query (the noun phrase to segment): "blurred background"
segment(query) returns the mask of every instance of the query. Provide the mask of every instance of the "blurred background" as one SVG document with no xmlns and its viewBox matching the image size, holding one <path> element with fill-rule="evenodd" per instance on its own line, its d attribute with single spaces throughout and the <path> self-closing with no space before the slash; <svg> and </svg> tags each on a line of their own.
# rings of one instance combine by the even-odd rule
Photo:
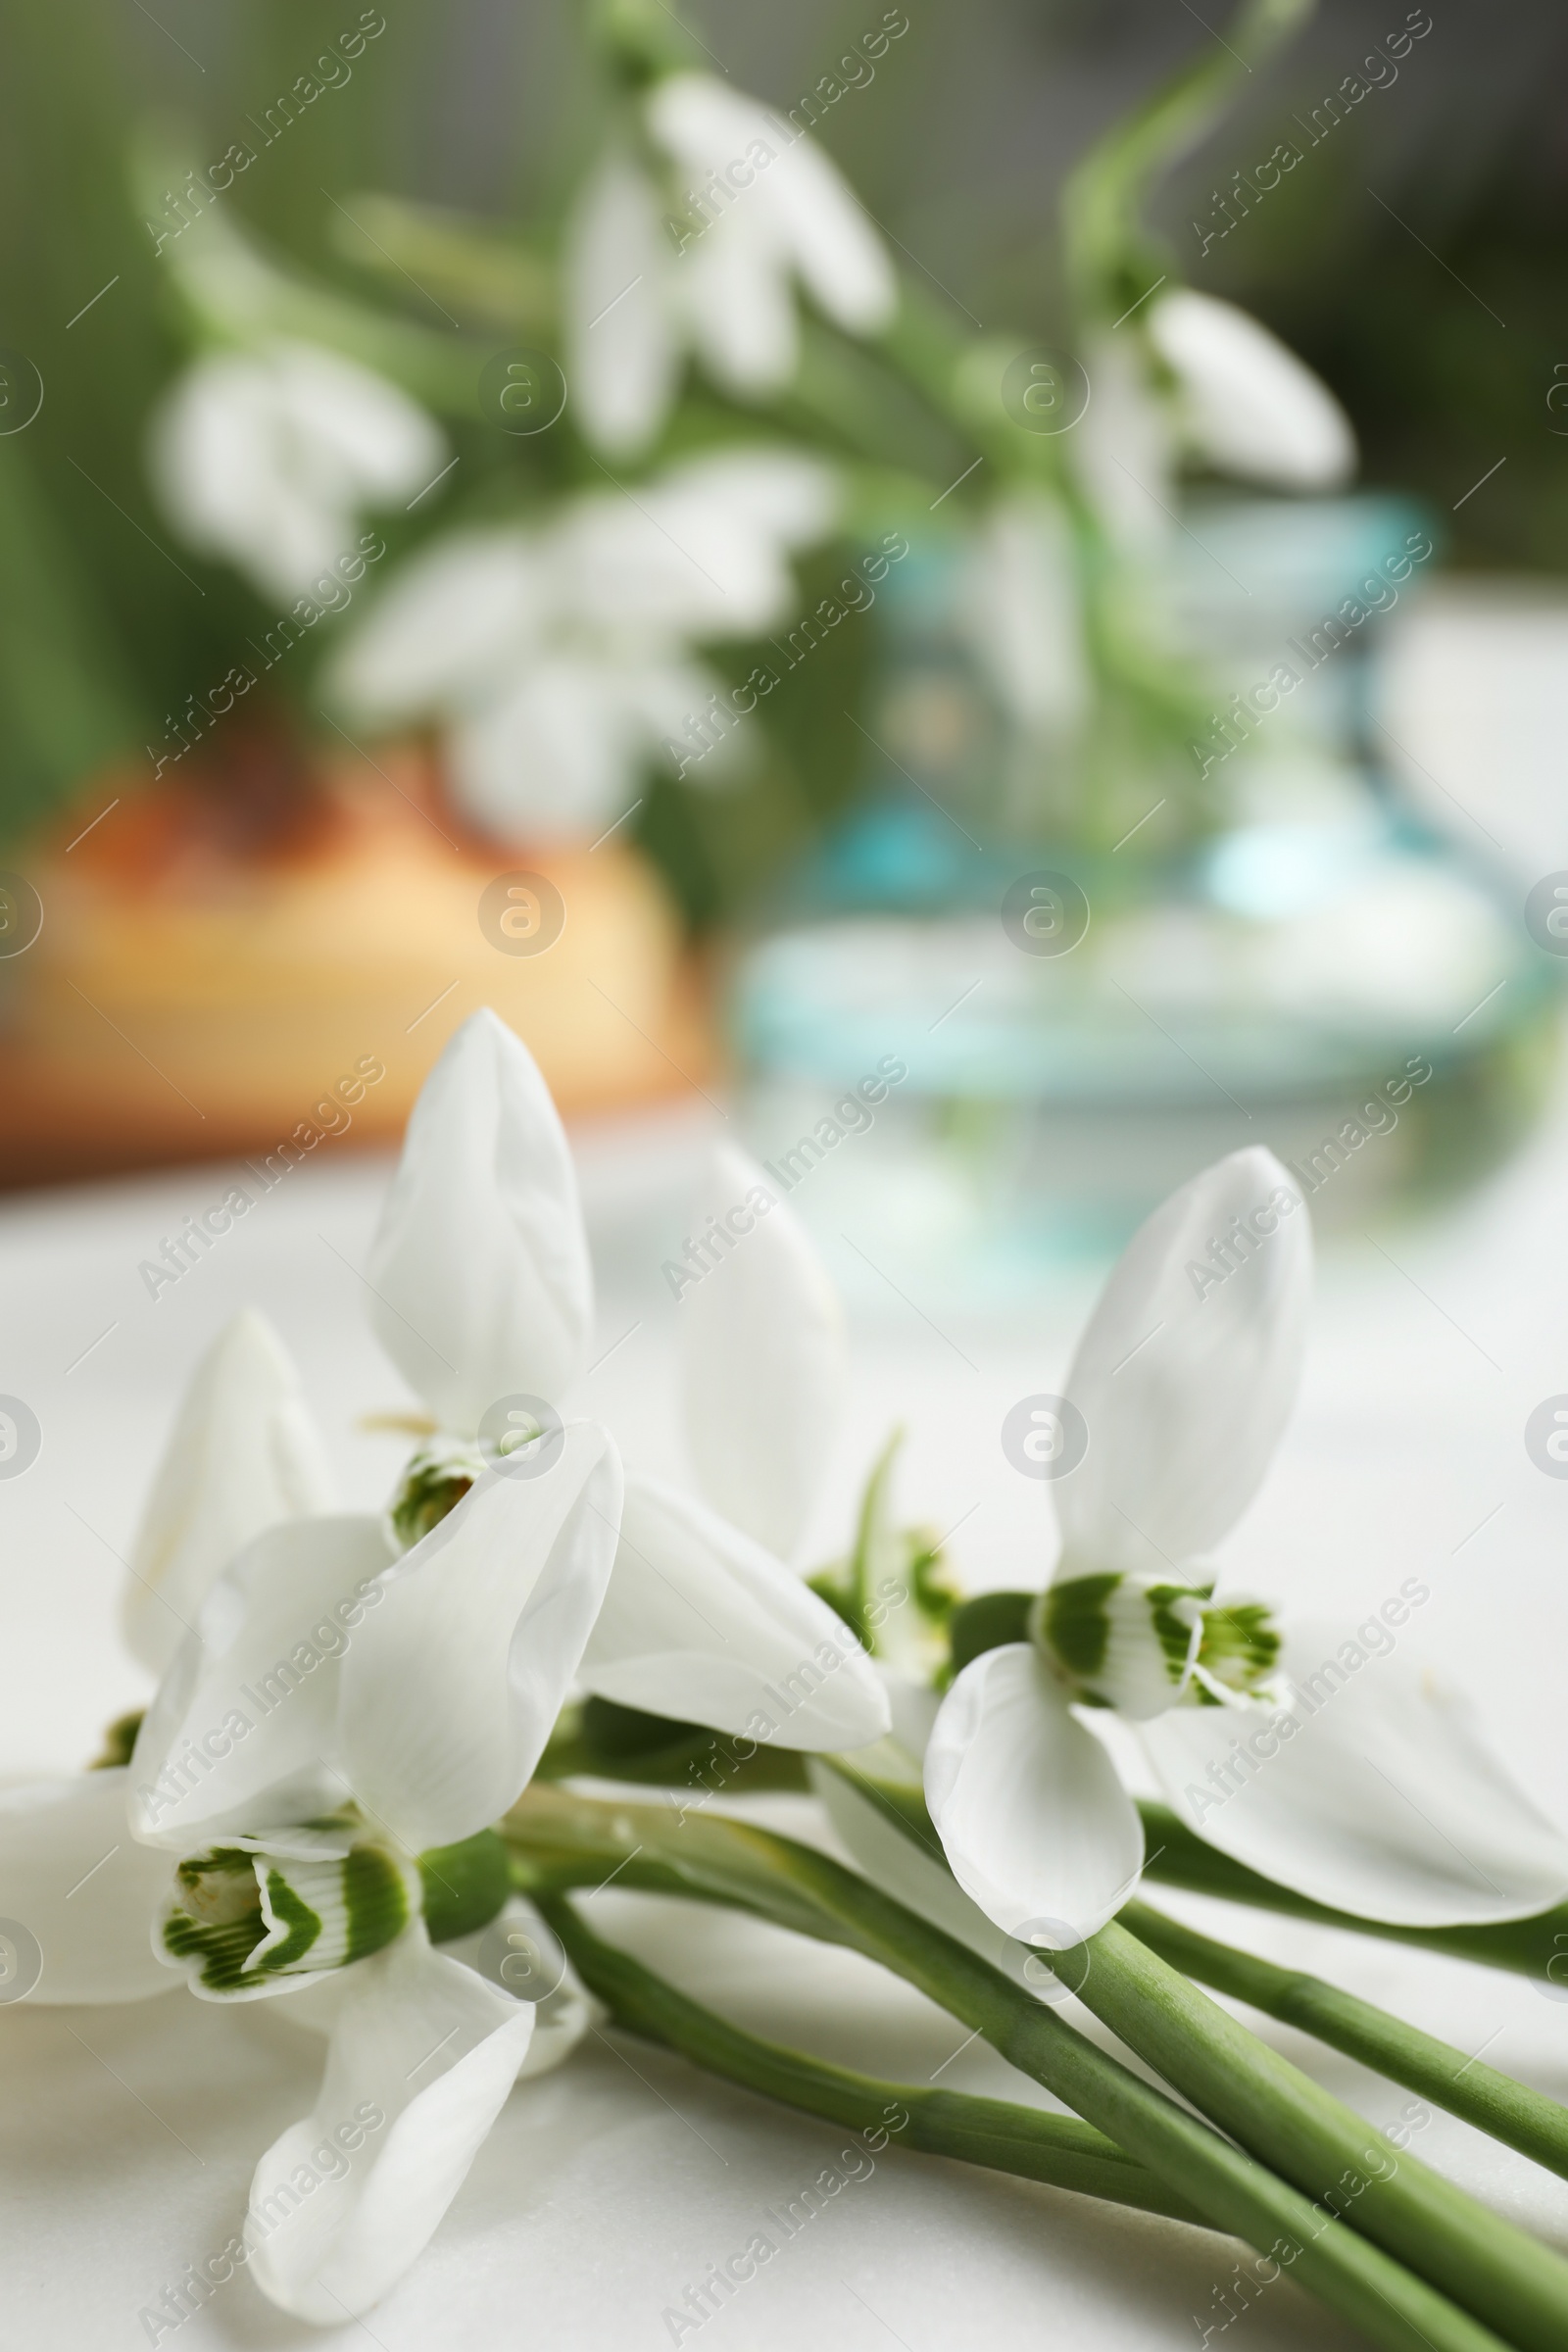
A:
<svg viewBox="0 0 1568 2352">
<path fill-rule="evenodd" d="M 1568 678 L 1568 353 L 1557 313 L 1568 143 L 1558 99 L 1568 32 L 1544 0 L 1509 14 L 1271 4 L 1199 15 L 1180 0 L 866 7 L 340 7 L 291 0 L 82 0 L 46 17 L 8 2 L 0 253 L 0 1181 L 16 1188 L 242 1155 L 264 1168 L 392 1139 L 442 1042 L 478 1002 L 514 1020 L 577 1118 L 733 1116 L 855 1282 L 844 1228 L 873 1216 L 889 1268 L 974 1302 L 1111 1245 L 1173 1182 L 1235 1144 L 1265 1140 L 1302 1171 L 1324 1229 L 1452 1199 L 1515 1151 L 1550 1094 L 1568 903 L 1558 715 Z"/>
</svg>

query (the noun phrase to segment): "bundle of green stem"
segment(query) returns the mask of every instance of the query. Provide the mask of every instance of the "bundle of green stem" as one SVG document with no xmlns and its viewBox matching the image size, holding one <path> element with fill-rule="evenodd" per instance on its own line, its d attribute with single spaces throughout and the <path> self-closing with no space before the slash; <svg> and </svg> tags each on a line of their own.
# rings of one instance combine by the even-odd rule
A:
<svg viewBox="0 0 1568 2352">
<path fill-rule="evenodd" d="M 824 1853 L 736 1818 L 580 1795 L 539 1780 L 500 1826 L 512 1851 L 514 1881 L 557 1932 L 580 1977 L 619 2026 L 771 2098 L 855 2129 L 898 2132 L 898 2143 L 1214 2229 L 1251 2246 L 1257 2287 L 1287 2273 L 1378 2343 L 1404 2352 L 1558 2352 L 1568 2341 L 1568 2263 L 1392 2142 L 1207 1997 L 1202 1983 L 1300 2028 L 1568 2178 L 1568 2110 L 1333 1985 L 1229 1948 L 1136 1901 L 1084 1944 L 1050 1957 L 1051 1991 L 1071 1990 L 1169 2090 L 1155 2087 L 1009 1975 Z M 1073 2113 L 878 2081 L 758 2038 L 694 2001 L 590 1929 L 569 1896 L 614 1878 L 616 1886 L 722 1905 L 878 1961 L 948 2011 Z M 1209 1891 L 1380 1934 L 1371 1924 L 1325 1912 L 1179 1836 L 1168 1843 L 1163 1876 Z M 1401 1937 L 1514 1969 L 1533 1967 L 1568 1914 L 1500 1928 Z"/>
</svg>

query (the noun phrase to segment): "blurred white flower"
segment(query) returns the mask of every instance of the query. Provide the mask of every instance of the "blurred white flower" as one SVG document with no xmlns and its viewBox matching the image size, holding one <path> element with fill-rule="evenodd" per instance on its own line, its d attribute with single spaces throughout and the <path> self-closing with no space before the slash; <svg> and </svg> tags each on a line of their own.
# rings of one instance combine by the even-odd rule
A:
<svg viewBox="0 0 1568 2352">
<path fill-rule="evenodd" d="M 893 317 L 897 286 L 884 247 L 840 173 L 805 132 L 706 74 L 682 73 L 657 82 L 643 104 L 645 130 L 673 167 L 677 217 L 666 219 L 662 189 L 628 155 L 612 151 L 597 166 L 580 197 L 568 236 L 567 292 L 568 373 L 584 434 L 609 452 L 636 451 L 656 437 L 669 409 L 683 356 L 690 349 L 720 387 L 742 398 L 761 398 L 789 382 L 798 361 L 798 335 L 791 282 L 796 276 L 829 318 L 853 333 L 873 333 Z"/>
<path fill-rule="evenodd" d="M 231 562 L 266 593 L 290 600 L 305 592 L 354 545 L 361 510 L 405 500 L 438 472 L 446 450 L 440 431 L 424 412 L 388 380 L 333 353 L 310 344 L 275 339 L 256 352 L 222 352 L 200 358 L 178 378 L 152 418 L 148 464 L 155 492 L 173 526 L 199 552 Z"/>
<path fill-rule="evenodd" d="M 1233 478 L 1289 491 L 1325 491 L 1342 486 L 1353 472 L 1357 455 L 1351 423 L 1328 388 L 1275 336 L 1237 306 L 1178 287 L 1150 306 L 1146 341 L 1175 381 L 1164 393 L 1152 381 L 1147 347 L 1131 332 L 1102 331 L 1087 354 L 1093 396 L 1074 439 L 1079 474 L 1114 542 L 1133 552 L 1158 545 L 1175 523 L 1177 463 L 1184 454 Z"/>
<path fill-rule="evenodd" d="M 1151 309 L 1148 331 L 1152 345 L 1176 374 L 1180 388 L 1177 423 L 1190 449 L 1218 470 L 1243 479 L 1293 490 L 1325 490 L 1341 486 L 1353 472 L 1357 452 L 1349 420 L 1328 388 L 1284 344 L 1246 312 L 1225 302 L 1181 287 L 1161 297 Z"/>
<path fill-rule="evenodd" d="M 343 650 L 332 675 L 332 693 L 357 717 L 383 724 L 430 715 L 446 722 L 453 791 L 473 818 L 503 835 L 564 836 L 605 824 L 631 796 L 640 765 L 658 756 L 719 688 L 691 651 L 693 641 L 764 632 L 788 614 L 793 590 L 786 551 L 824 535 L 835 517 L 837 487 L 828 467 L 788 451 L 757 447 L 724 451 L 687 463 L 634 492 L 595 492 L 570 501 L 544 526 L 464 531 L 445 538 L 407 564 Z M 723 743 L 700 772 L 722 775 Z"/>
</svg>

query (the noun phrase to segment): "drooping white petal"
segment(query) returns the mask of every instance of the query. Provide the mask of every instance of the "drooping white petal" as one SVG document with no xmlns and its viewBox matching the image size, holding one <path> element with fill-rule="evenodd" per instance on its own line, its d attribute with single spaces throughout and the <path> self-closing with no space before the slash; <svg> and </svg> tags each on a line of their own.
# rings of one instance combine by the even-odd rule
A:
<svg viewBox="0 0 1568 2352">
<path fill-rule="evenodd" d="M 731 192 L 702 235 L 701 245 L 710 244 L 726 226 L 747 230 L 760 260 L 773 256 L 796 270 L 826 314 L 852 332 L 870 333 L 890 319 L 896 300 L 895 280 L 884 246 L 837 169 L 809 137 L 707 73 L 681 73 L 659 80 L 646 103 L 651 135 L 689 172 L 698 189 L 716 178 Z"/>
<path fill-rule="evenodd" d="M 1001 1646 L 975 1659 L 957 1676 L 939 1712 L 926 1754 L 924 1780 L 928 1807 L 958 1884 L 985 1914 L 1008 1935 L 1059 1950 L 1096 1933 L 1135 1891 L 1144 1852 L 1141 1821 L 1104 1748 L 1073 1716 L 1061 1690 L 1030 1644 Z"/>
<path fill-rule="evenodd" d="M 489 1825 L 516 1800 L 553 1730 L 610 1579 L 621 1514 L 621 1470 L 613 1444 L 595 1424 L 567 1425 L 556 1460 L 536 1473 L 486 1471 L 460 1504 L 405 1556 L 344 1663 L 339 1723 L 340 1751 L 356 1795 L 372 1822 L 414 1851 L 455 1842 Z"/>
<path fill-rule="evenodd" d="M 628 725 L 618 698 L 619 679 L 611 664 L 569 653 L 522 664 L 508 692 L 459 719 L 450 734 L 448 755 L 453 791 L 463 808 L 498 838 L 536 842 L 596 835 L 633 797 L 640 730 Z"/>
<path fill-rule="evenodd" d="M 731 1145 L 716 1145 L 690 1233 L 718 1262 L 679 1289 L 686 1437 L 701 1488 L 722 1516 L 783 1557 L 792 1555 L 817 1496 L 842 1409 L 848 1372 L 843 1310 L 805 1228 L 755 1161 Z M 693 1270 L 703 1262 L 694 1253 L 685 1262 Z"/>
<path fill-rule="evenodd" d="M 629 1479 L 613 1577 L 584 1655 L 579 1678 L 589 1690 L 619 1703 L 791 1748 L 853 1749 L 882 1736 L 890 1726 L 887 1700 L 875 1669 L 836 1614 L 782 1563 L 693 1498 L 652 1480 Z"/>
<path fill-rule="evenodd" d="M 154 416 L 149 442 L 149 468 L 165 511 L 193 547 L 235 563 L 269 593 L 288 599 L 307 592 L 352 545 L 359 508 L 405 498 L 438 472 L 445 444 L 431 419 L 394 384 L 357 364 L 318 346 L 277 339 L 255 353 L 220 352 L 197 360 L 176 382 Z"/>
<path fill-rule="evenodd" d="M 647 446 L 660 432 L 673 395 L 680 358 L 667 315 L 666 281 L 674 254 L 662 224 L 657 195 L 642 172 L 620 155 L 611 153 L 603 161 L 583 190 L 567 232 L 565 275 L 567 380 L 579 427 L 589 441 L 611 454 L 630 454 Z"/>
<path fill-rule="evenodd" d="M 171 1989 L 174 1981 L 153 1952 L 151 1932 L 171 1880 L 172 1858 L 134 1841 L 126 1822 L 127 1771 L 118 1767 L 22 1786 L 0 1792 L 0 2001 L 24 1999 L 39 2004 L 106 2003 L 138 1999 Z"/>
<path fill-rule="evenodd" d="M 498 689 L 542 625 L 545 585 L 538 557 L 524 533 L 510 529 L 458 531 L 411 557 L 356 627 L 328 670 L 328 692 L 351 714 L 376 721 L 405 718 Z"/>
<path fill-rule="evenodd" d="M 330 1508 L 331 1484 L 320 1443 L 304 1403 L 293 1362 L 268 1319 L 248 1308 L 229 1324 L 192 1375 L 157 1474 L 132 1551 L 131 1576 L 122 1597 L 122 1626 L 128 1645 L 144 1665 L 161 1674 L 188 1635 L 215 1577 L 263 1530 L 278 1521 Z"/>
<path fill-rule="evenodd" d="M 1507 1773 L 1463 1698 L 1398 1658 L 1377 1656 L 1344 1625 L 1292 1641 L 1292 1692 L 1285 1706 L 1181 1707 L 1138 1728 L 1168 1801 L 1195 1832 L 1217 1849 L 1322 1904 L 1387 1923 L 1423 1928 L 1506 1920 L 1535 1914 L 1568 1895 L 1568 1840 L 1541 1814 Z"/>
<path fill-rule="evenodd" d="M 364 2313 L 391 2288 L 422 2251 L 462 2185 L 525 2059 L 535 2012 L 488 1984 L 473 1971 L 430 1949 L 422 1925 L 416 1923 L 394 1944 L 345 1974 L 319 2094 L 311 2115 L 289 2128 L 261 2160 L 253 2179 L 245 2231 L 251 2275 L 271 2301 L 297 2318 L 334 2326 Z"/>
<path fill-rule="evenodd" d="M 764 220 L 756 213 L 720 219 L 705 231 L 701 242 L 680 255 L 675 281 L 689 337 L 710 379 L 741 400 L 758 400 L 784 387 L 796 373 L 800 340 L 786 256 L 777 251 Z"/>
<path fill-rule="evenodd" d="M 1182 287 L 1159 297 L 1150 309 L 1148 331 L 1152 343 L 1174 371 L 1183 390 L 1182 419 L 1189 441 L 1202 458 L 1226 474 L 1295 490 L 1322 490 L 1340 486 L 1353 471 L 1357 452 L 1349 420 L 1327 387 L 1287 347 L 1245 311 L 1219 300 Z"/>
<path fill-rule="evenodd" d="M 447 1432 L 472 1437 L 488 1407 L 511 1395 L 530 1395 L 558 1404 L 584 1365 L 592 1318 L 592 1277 L 575 1178 L 564 1131 L 548 1088 L 527 1049 L 487 1007 L 473 1014 L 450 1041 L 420 1091 L 370 1254 L 367 1278 L 374 1296 L 371 1319 L 384 1348 Z"/>
<path fill-rule="evenodd" d="M 694 494 L 716 504 L 732 522 L 776 538 L 785 548 L 809 545 L 832 529 L 842 507 L 843 485 L 837 472 L 812 455 L 785 447 L 745 443 L 713 449 L 671 468 L 662 476 L 662 487 L 679 496 Z"/>
<path fill-rule="evenodd" d="M 332 1752 L 340 1667 L 385 1602 L 377 1579 L 395 1555 L 379 1516 L 316 1516 L 282 1522 L 257 1537 L 217 1582 L 144 1717 L 129 1768 L 129 1817 L 132 1834 L 150 1843 L 188 1852 L 223 1830 L 256 1832 L 336 1808 L 349 1792 L 324 1767 Z"/>
<path fill-rule="evenodd" d="M 1088 1454 L 1053 1489 L 1063 1536 L 1062 1576 L 1113 1569 L 1165 1572 L 1208 1551 L 1232 1527 L 1259 1485 L 1295 1399 L 1303 1355 L 1311 1270 L 1310 1221 L 1298 1191 L 1270 1152 L 1255 1147 L 1227 1156 L 1178 1190 L 1140 1227 L 1108 1280 L 1076 1353 L 1064 1390 L 1088 1424 Z M 1244 1246 L 1234 1238 L 1239 1219 L 1249 1236 Z"/>
</svg>

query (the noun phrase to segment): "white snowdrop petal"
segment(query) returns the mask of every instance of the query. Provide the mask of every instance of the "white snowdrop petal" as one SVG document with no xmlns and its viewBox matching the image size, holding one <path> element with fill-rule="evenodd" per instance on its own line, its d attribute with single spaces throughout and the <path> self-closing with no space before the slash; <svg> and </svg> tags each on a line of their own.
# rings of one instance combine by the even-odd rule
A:
<svg viewBox="0 0 1568 2352">
<path fill-rule="evenodd" d="M 1293 1690 L 1286 1706 L 1181 1707 L 1138 1728 L 1167 1798 L 1186 1824 L 1217 1849 L 1319 1903 L 1377 1921 L 1422 1929 L 1530 1917 L 1568 1896 L 1568 1843 L 1512 1780 L 1466 1702 L 1428 1673 L 1367 1650 L 1345 1625 L 1292 1641 Z"/>
<path fill-rule="evenodd" d="M 487 1470 L 457 1507 L 401 1560 L 344 1663 L 337 1741 L 348 1779 L 373 1824 L 415 1852 L 459 1841 L 498 1820 L 525 1787 L 564 1704 L 610 1580 L 622 1511 L 619 1456 L 605 1432 L 586 1422 L 565 1427 L 555 1458 L 533 1472 Z"/>
<path fill-rule="evenodd" d="M 1349 420 L 1327 387 L 1281 342 L 1248 313 L 1215 298 L 1181 287 L 1159 297 L 1151 307 L 1148 328 L 1151 341 L 1176 374 L 1183 389 L 1183 423 L 1195 450 L 1218 469 L 1242 478 L 1297 490 L 1324 490 L 1342 485 L 1353 471 L 1357 452 Z"/>
<path fill-rule="evenodd" d="M 680 356 L 668 321 L 665 283 L 674 256 L 662 225 L 657 195 L 643 173 L 621 155 L 607 155 L 584 188 L 567 232 L 565 276 L 567 356 L 566 375 L 579 425 L 589 440 L 610 454 L 632 454 L 644 448 L 661 430 L 674 393 Z"/>
<path fill-rule="evenodd" d="M 136 1536 L 122 1600 L 122 1628 L 133 1654 L 156 1674 L 164 1671 L 186 1637 L 217 1575 L 263 1530 L 280 1520 L 330 1508 L 331 1483 L 319 1438 L 305 1407 L 294 1364 L 270 1321 L 248 1308 L 230 1323 L 199 1364 L 186 1389 Z"/>
<path fill-rule="evenodd" d="M 1254 1147 L 1229 1155 L 1180 1188 L 1139 1228 L 1107 1281 L 1068 1373 L 1064 1392 L 1088 1424 L 1088 1454 L 1053 1491 L 1063 1535 L 1061 1577 L 1106 1571 L 1168 1572 L 1208 1551 L 1233 1526 L 1260 1482 L 1294 1403 L 1304 1350 L 1312 1254 L 1308 1213 L 1274 1154 Z"/>
<path fill-rule="evenodd" d="M 923 1777 L 928 1806 L 957 1884 L 987 1917 L 1010 1936 L 1059 1950 L 1097 1932 L 1136 1890 L 1144 1853 L 1141 1821 L 1103 1746 L 1073 1717 L 1063 1692 L 1028 1643 L 988 1650 L 962 1670 L 942 1703 L 927 1750 Z"/>
<path fill-rule="evenodd" d="M 700 1248 L 677 1266 L 686 1438 L 700 1485 L 710 1501 L 731 1522 L 782 1556 L 793 1554 L 819 1493 L 847 1389 L 847 1343 L 842 1309 L 816 1251 L 777 1184 L 734 1145 L 715 1145 L 691 1230 Z"/>
<path fill-rule="evenodd" d="M 472 1015 L 449 1042 L 418 1095 L 367 1268 L 374 1328 L 389 1355 L 449 1433 L 472 1437 L 487 1409 L 510 1395 L 532 1395 L 559 1403 L 585 1363 L 592 1319 L 592 1277 L 574 1172 L 562 1124 L 548 1088 L 527 1049 L 488 1007 Z"/>
<path fill-rule="evenodd" d="M 454 533 L 408 558 L 328 668 L 328 694 L 350 713 L 378 721 L 407 717 L 495 692 L 504 686 L 540 632 L 548 588 L 541 562 L 524 533 L 511 530 L 473 530 Z"/>
<path fill-rule="evenodd" d="M 878 1739 L 890 1728 L 887 1699 L 874 1667 L 836 1614 L 780 1561 L 693 1498 L 656 1481 L 628 1479 L 620 1541 L 606 1602 L 583 1654 L 580 1679 L 587 1690 L 615 1702 L 790 1748 L 852 1749 Z"/>
<path fill-rule="evenodd" d="M 312 2114 L 289 2128 L 263 2157 L 252 2180 L 245 2232 L 251 2277 L 273 2303 L 297 2318 L 326 2327 L 359 2317 L 389 2291 L 422 2252 L 461 2187 L 524 2062 L 534 2029 L 534 2008 L 503 1993 L 459 1962 L 433 1950 L 417 1922 L 392 1945 L 347 1972 L 337 1995 L 323 2079 Z"/>
<path fill-rule="evenodd" d="M 225 1830 L 255 1832 L 331 1810 L 350 1792 L 329 1768 L 341 1667 L 382 1599 L 375 1581 L 395 1555 L 379 1516 L 321 1516 L 282 1521 L 256 1538 L 218 1579 L 146 1712 L 133 1751 L 128 1784 L 130 1830 L 149 1843 L 188 1852 Z"/>
</svg>

